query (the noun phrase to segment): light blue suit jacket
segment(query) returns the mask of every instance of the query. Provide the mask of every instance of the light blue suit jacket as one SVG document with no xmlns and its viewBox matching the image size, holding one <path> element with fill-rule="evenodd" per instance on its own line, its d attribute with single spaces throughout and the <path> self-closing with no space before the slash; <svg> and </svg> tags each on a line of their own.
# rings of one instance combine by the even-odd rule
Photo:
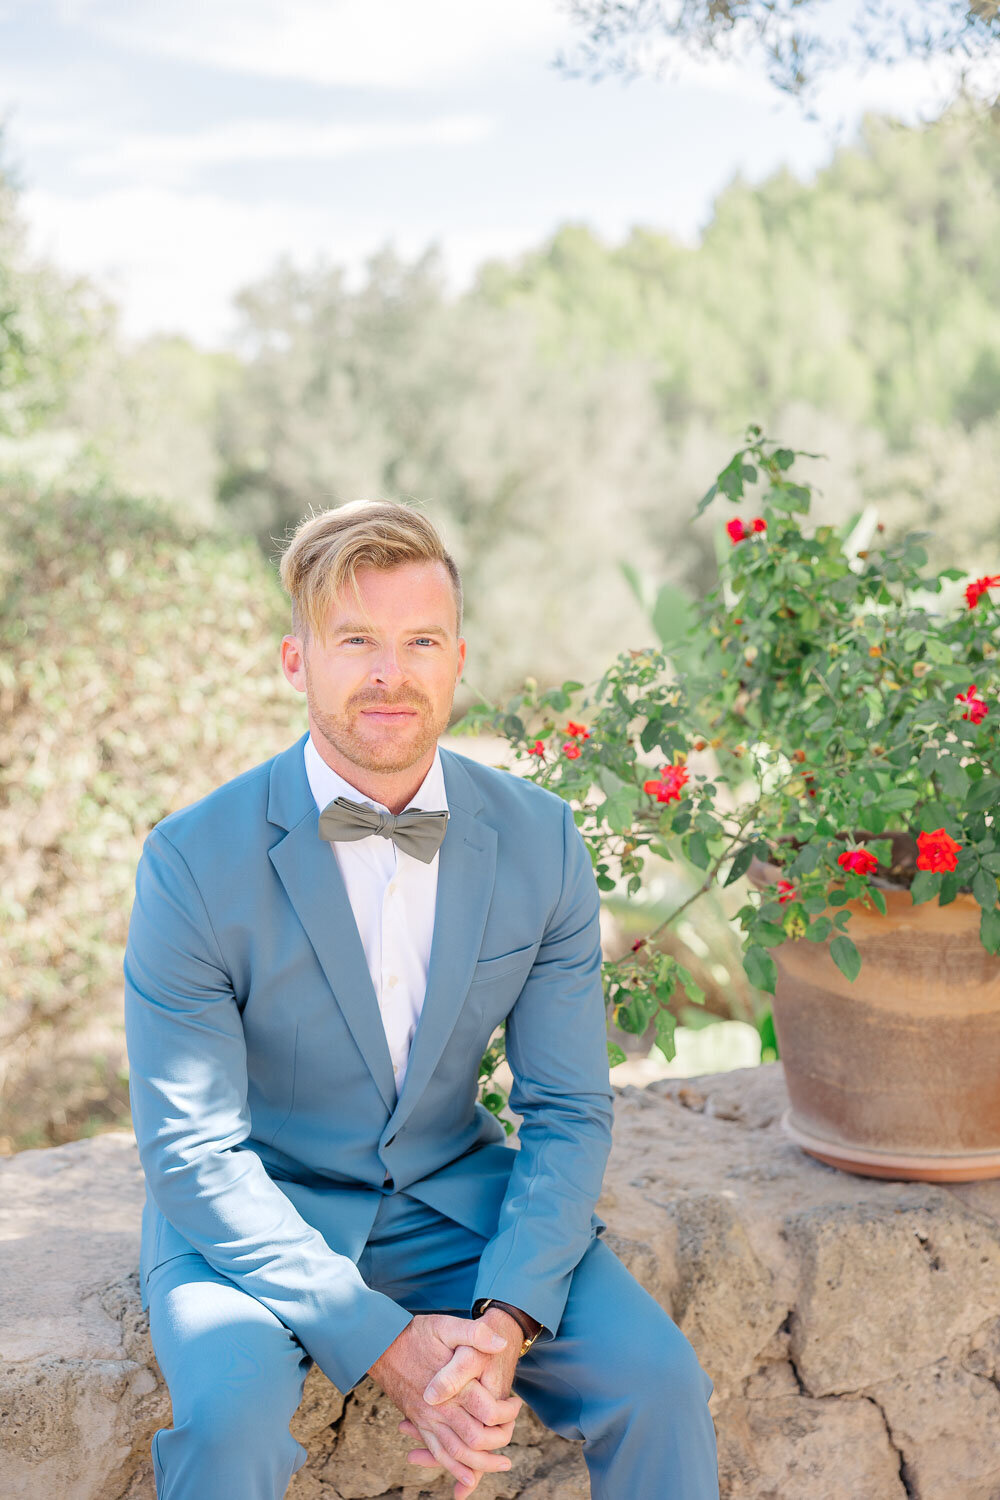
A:
<svg viewBox="0 0 1000 1500">
<path fill-rule="evenodd" d="M 565 801 L 532 783 L 441 750 L 450 819 L 440 853 L 436 914 L 426 993 L 398 1102 L 388 1045 L 358 930 L 331 845 L 318 835 L 318 814 L 303 764 L 304 735 L 294 745 L 156 825 L 141 851 L 125 961 L 125 1015 L 133 1122 L 146 1182 L 140 1273 L 145 1307 L 147 1276 L 163 1261 L 193 1251 L 278 1315 L 342 1392 L 350 1390 L 411 1319 L 405 1308 L 363 1283 L 355 1263 L 368 1239 L 389 1172 L 395 1186 L 487 1237 L 473 1297 L 496 1296 L 531 1313 L 551 1338 L 558 1330 L 573 1271 L 604 1222 L 594 1211 L 610 1147 L 613 1113 L 600 968 L 599 899 L 589 855 Z M 522 1117 L 519 1150 L 507 1145 L 502 1126 L 477 1099 L 477 1065 L 496 1027 L 505 1019 L 512 1106 Z"/>
</svg>

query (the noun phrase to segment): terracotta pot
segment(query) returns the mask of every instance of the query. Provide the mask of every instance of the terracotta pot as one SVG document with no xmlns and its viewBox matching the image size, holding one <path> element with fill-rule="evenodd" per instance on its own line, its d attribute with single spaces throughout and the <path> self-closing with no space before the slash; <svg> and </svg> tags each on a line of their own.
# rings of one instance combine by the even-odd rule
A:
<svg viewBox="0 0 1000 1500">
<path fill-rule="evenodd" d="M 980 909 L 972 896 L 962 892 L 946 907 L 931 901 L 914 907 L 908 888 L 877 881 L 887 901 L 886 916 L 851 901 L 848 933 L 862 957 L 862 968 L 852 984 L 833 963 L 827 942 L 789 941 L 771 950 L 779 970 L 772 1012 L 791 1103 L 781 1122 L 790 1138 L 820 1161 L 861 1175 L 920 1181 L 966 1181 L 1000 1176 L 1000 957 L 988 955 L 979 940 Z M 748 878 L 760 888 L 783 878 L 780 867 L 753 860 Z"/>
</svg>

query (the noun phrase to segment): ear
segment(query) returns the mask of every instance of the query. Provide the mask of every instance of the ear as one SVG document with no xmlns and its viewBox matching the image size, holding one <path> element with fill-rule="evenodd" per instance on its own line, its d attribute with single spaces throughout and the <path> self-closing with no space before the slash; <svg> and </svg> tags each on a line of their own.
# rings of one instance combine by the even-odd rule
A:
<svg viewBox="0 0 1000 1500">
<path fill-rule="evenodd" d="M 287 679 L 297 691 L 305 693 L 307 687 L 305 666 L 304 645 L 299 637 L 287 635 L 282 639 L 280 651 L 282 669 Z"/>
</svg>

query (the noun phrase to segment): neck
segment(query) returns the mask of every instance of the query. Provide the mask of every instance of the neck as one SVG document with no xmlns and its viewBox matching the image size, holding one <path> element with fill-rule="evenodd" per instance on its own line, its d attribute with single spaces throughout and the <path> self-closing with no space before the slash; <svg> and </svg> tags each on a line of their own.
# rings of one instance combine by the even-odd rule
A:
<svg viewBox="0 0 1000 1500">
<path fill-rule="evenodd" d="M 421 786 L 433 763 L 436 750 L 436 745 L 419 761 L 399 771 L 379 772 L 359 765 L 346 758 L 326 739 L 315 725 L 311 723 L 310 731 L 315 746 L 323 760 L 358 792 L 384 805 L 395 815 L 404 810 Z"/>
</svg>

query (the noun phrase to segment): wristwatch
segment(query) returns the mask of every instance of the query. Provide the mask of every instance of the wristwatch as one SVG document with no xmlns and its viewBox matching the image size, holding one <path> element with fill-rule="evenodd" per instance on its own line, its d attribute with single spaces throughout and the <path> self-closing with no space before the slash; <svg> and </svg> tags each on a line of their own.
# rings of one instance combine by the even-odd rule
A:
<svg viewBox="0 0 1000 1500">
<path fill-rule="evenodd" d="M 491 1298 L 477 1299 L 473 1309 L 474 1317 L 480 1317 L 490 1305 L 499 1307 L 508 1313 L 515 1321 L 521 1329 L 524 1337 L 519 1353 L 519 1357 L 524 1355 L 532 1346 L 540 1334 L 541 1328 L 540 1324 L 532 1330 L 531 1325 L 538 1321 L 533 1319 L 529 1325 L 529 1316 L 511 1305 L 498 1299 Z"/>
</svg>

